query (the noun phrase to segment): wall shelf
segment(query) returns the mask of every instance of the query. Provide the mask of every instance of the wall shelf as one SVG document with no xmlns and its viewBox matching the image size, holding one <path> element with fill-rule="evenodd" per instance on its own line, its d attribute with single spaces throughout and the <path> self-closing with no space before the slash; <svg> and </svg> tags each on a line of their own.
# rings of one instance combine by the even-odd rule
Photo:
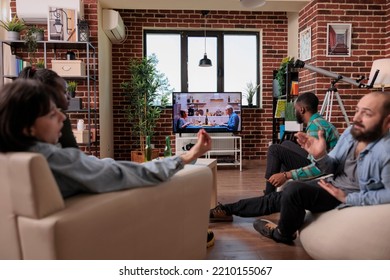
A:
<svg viewBox="0 0 390 280">
<path fill-rule="evenodd" d="M 285 86 L 286 84 L 285 93 L 279 96 L 273 96 L 273 105 L 272 138 L 272 143 L 278 143 L 284 139 L 284 137 L 280 138 L 280 125 L 284 125 L 285 121 L 284 117 L 275 117 L 275 113 L 277 109 L 278 100 L 286 100 L 286 102 L 289 102 L 298 96 L 291 94 L 291 88 L 292 82 L 298 82 L 298 72 L 289 65 L 286 67 Z M 277 82 L 275 78 L 276 76 L 277 70 L 274 70 L 273 74 L 274 78 L 274 92 L 276 91 L 275 84 Z M 283 136 L 287 135 L 285 131 Z"/>
<path fill-rule="evenodd" d="M 85 108 L 77 110 L 68 110 L 67 113 L 72 114 L 84 114 L 86 118 L 86 124 L 89 131 L 89 142 L 84 144 L 87 148 L 86 152 L 93 154 L 93 153 L 97 154 L 97 145 L 92 145 L 97 141 L 93 141 L 96 135 L 92 135 L 92 131 L 96 132 L 98 128 L 97 117 L 97 90 L 96 79 L 97 75 L 96 64 L 96 52 L 94 46 L 88 42 L 65 42 L 39 41 L 36 43 L 38 44 L 37 48 L 43 50 L 43 59 L 45 66 L 45 68 L 50 69 L 51 61 L 56 59 L 58 55 L 57 51 L 62 50 L 66 51 L 72 49 L 78 50 L 79 59 L 84 61 L 86 68 L 86 75 L 80 76 L 62 76 L 66 81 L 75 80 L 82 81 L 82 85 L 86 87 L 86 94 L 83 101 L 86 105 Z M 27 47 L 24 40 L 13 41 L 5 40 L 6 41 L 1 41 L 0 50 L 1 61 L 4 61 L 4 47 L 9 45 L 12 54 L 23 60 L 27 60 Z M 17 78 L 18 73 L 8 73 L 4 73 L 4 62 L 0 67 L 0 86 L 4 86 L 5 80 L 13 80 Z"/>
</svg>

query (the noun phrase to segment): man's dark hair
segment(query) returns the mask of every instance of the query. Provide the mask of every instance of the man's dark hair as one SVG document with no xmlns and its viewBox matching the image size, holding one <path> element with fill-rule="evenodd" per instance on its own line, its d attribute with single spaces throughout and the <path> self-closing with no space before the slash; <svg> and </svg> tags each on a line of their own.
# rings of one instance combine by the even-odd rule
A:
<svg viewBox="0 0 390 280">
<path fill-rule="evenodd" d="M 58 75 L 55 71 L 49 69 L 43 68 L 37 69 L 31 66 L 27 66 L 19 73 L 18 78 L 23 79 L 32 79 L 37 80 L 47 85 L 51 86 L 56 89 L 53 93 L 53 100 L 57 107 L 67 111 L 68 105 L 65 97 L 64 96 L 64 92 L 66 84 L 64 79 Z"/>
<path fill-rule="evenodd" d="M 307 111 L 313 114 L 317 113 L 318 111 L 318 107 L 319 101 L 317 97 L 314 93 L 310 92 L 305 92 L 307 93 L 300 94 L 296 100 L 296 103 L 300 103 L 306 110 Z"/>
</svg>

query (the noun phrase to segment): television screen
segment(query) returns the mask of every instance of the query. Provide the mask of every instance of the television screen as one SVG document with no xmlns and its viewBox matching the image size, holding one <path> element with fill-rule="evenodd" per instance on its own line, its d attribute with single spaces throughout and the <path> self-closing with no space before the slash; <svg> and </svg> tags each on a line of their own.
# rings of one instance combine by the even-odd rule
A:
<svg viewBox="0 0 390 280">
<path fill-rule="evenodd" d="M 174 92 L 172 98 L 173 110 L 172 108 L 173 133 L 194 133 L 203 128 L 208 132 L 240 132 L 242 124 L 241 116 L 242 94 L 241 92 Z"/>
</svg>

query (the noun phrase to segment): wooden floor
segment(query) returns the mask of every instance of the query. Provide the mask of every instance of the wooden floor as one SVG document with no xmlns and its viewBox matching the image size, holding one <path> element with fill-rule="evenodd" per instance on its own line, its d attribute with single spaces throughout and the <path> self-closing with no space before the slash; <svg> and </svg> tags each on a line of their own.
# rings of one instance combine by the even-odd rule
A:
<svg viewBox="0 0 390 280">
<path fill-rule="evenodd" d="M 258 218 L 243 218 L 234 216 L 234 223 L 210 223 L 210 227 L 216 236 L 215 245 L 209 248 L 207 252 L 207 259 L 214 260 L 244 260 L 287 260 L 292 259 L 305 260 L 312 259 L 306 253 L 300 244 L 299 237 L 295 240 L 295 244 L 291 246 L 275 242 L 262 236 L 253 229 L 252 222 Z M 229 167 L 218 167 L 218 201 L 222 203 L 234 202 L 242 198 L 262 195 L 265 185 L 264 173 L 265 171 L 265 166 L 259 163 L 250 165 L 245 163 L 240 173 L 239 168 Z M 277 223 L 279 213 L 264 217 Z"/>
</svg>

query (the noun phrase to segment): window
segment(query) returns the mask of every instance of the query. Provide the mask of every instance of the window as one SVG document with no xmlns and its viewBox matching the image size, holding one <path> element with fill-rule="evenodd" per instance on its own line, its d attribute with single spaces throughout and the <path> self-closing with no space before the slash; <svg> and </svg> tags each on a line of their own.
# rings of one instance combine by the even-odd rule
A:
<svg viewBox="0 0 390 280">
<path fill-rule="evenodd" d="M 255 85 L 259 84 L 260 80 L 260 74 L 259 65 L 260 45 L 259 32 L 227 31 L 207 31 L 206 43 L 203 31 L 172 31 L 144 30 L 145 51 L 144 55 L 148 56 L 154 53 L 159 61 L 157 67 L 160 72 L 165 74 L 169 81 L 172 88 L 176 91 L 188 92 L 195 91 L 213 92 L 222 91 L 239 91 L 244 93 L 247 84 L 251 82 Z M 199 67 L 199 60 L 203 58 L 206 47 L 207 56 L 212 62 L 212 67 Z M 261 97 L 257 94 L 254 99 L 254 106 L 261 105 Z M 248 104 L 244 96 L 243 101 L 243 106 Z"/>
</svg>

